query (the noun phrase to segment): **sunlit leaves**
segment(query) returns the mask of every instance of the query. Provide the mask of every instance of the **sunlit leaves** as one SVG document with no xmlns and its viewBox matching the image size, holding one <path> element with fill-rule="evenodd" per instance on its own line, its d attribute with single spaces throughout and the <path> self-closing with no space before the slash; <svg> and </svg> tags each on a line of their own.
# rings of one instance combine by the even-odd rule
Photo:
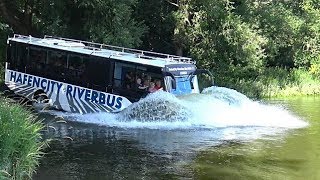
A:
<svg viewBox="0 0 320 180">
<path fill-rule="evenodd" d="M 297 1 L 291 0 L 282 1 L 266 0 L 262 1 L 258 0 L 233 1 L 225 0 L 220 0 L 214 1 L 210 0 L 192 1 L 185 0 L 180 2 L 180 6 L 176 16 L 178 22 L 175 34 L 178 39 L 182 39 L 181 43 L 186 44 L 186 48 L 190 48 L 191 55 L 197 59 L 199 65 L 213 70 L 222 77 L 237 78 L 253 78 L 260 74 L 267 67 L 280 67 L 293 68 L 297 67 L 308 68 L 312 63 L 314 65 L 319 56 L 320 49 L 320 23 L 319 0 L 301 0 Z"/>
</svg>

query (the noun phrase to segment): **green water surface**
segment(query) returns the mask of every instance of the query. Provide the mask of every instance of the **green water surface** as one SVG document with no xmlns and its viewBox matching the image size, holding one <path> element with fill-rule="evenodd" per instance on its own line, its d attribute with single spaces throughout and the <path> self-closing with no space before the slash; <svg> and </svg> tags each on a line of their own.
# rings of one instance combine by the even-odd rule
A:
<svg viewBox="0 0 320 180">
<path fill-rule="evenodd" d="M 274 100 L 270 100 L 270 103 L 284 105 L 290 111 L 309 123 L 309 126 L 305 128 L 290 130 L 281 135 L 277 135 L 256 140 L 252 142 L 227 142 L 219 146 L 210 148 L 198 153 L 193 163 L 189 167 L 194 173 L 194 179 L 316 179 L 320 179 L 320 97 L 301 97 L 297 98 Z"/>
</svg>

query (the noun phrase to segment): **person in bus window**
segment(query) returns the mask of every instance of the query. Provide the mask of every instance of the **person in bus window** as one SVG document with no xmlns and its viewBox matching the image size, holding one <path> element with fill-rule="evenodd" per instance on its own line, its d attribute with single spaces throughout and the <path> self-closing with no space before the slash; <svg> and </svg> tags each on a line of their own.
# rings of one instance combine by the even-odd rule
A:
<svg viewBox="0 0 320 180">
<path fill-rule="evenodd" d="M 156 91 L 158 90 L 155 88 L 155 83 L 154 82 L 150 82 L 150 85 L 148 89 L 148 92 L 152 93 Z"/>
<path fill-rule="evenodd" d="M 148 82 L 149 80 L 149 84 L 150 83 L 152 79 L 150 75 L 146 75 L 145 78 Z"/>
<path fill-rule="evenodd" d="M 148 88 L 150 84 L 151 81 L 150 80 L 145 78 L 143 81 L 143 85 Z"/>
<path fill-rule="evenodd" d="M 136 80 L 136 84 L 135 87 L 139 90 L 146 90 L 147 88 L 147 86 L 144 86 L 142 83 L 142 82 L 141 78 L 137 78 Z"/>
<path fill-rule="evenodd" d="M 129 71 L 130 72 L 126 72 L 124 79 L 124 87 L 127 89 L 131 89 L 131 88 L 133 81 L 133 73 Z"/>
<path fill-rule="evenodd" d="M 155 88 L 158 90 L 162 90 L 163 89 L 161 85 L 161 80 L 156 80 L 155 83 Z"/>
<path fill-rule="evenodd" d="M 69 64 L 69 69 L 71 70 L 75 70 L 75 66 L 74 68 L 73 64 Z"/>
</svg>

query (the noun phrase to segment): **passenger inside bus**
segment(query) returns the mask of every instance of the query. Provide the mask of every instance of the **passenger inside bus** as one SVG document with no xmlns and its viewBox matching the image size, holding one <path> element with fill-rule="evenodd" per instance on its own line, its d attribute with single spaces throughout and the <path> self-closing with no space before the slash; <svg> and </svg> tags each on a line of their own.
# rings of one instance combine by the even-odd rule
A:
<svg viewBox="0 0 320 180">
<path fill-rule="evenodd" d="M 130 71 L 126 73 L 125 76 L 124 81 L 124 85 L 126 89 L 131 89 L 132 85 L 134 81 L 134 79 L 133 72 Z"/>
<path fill-rule="evenodd" d="M 149 93 L 152 93 L 158 90 L 162 90 L 163 89 L 161 79 L 160 81 L 160 76 L 153 75 L 148 73 L 144 71 L 130 69 L 125 68 L 127 69 L 123 69 L 124 75 L 122 81 L 122 92 L 120 89 L 120 94 L 124 94 L 131 97 L 138 99 L 145 96 Z"/>
<path fill-rule="evenodd" d="M 155 88 L 158 90 L 162 90 L 163 89 L 161 85 L 161 80 L 156 80 L 155 83 Z"/>
<path fill-rule="evenodd" d="M 145 90 L 149 87 L 148 86 L 144 86 L 146 85 L 142 84 L 142 81 L 139 77 L 138 79 L 137 77 L 135 87 L 137 90 Z"/>
<path fill-rule="evenodd" d="M 147 75 L 144 75 L 143 78 L 143 82 L 144 86 L 149 87 L 150 86 L 151 78 L 152 80 L 151 76 Z"/>
<path fill-rule="evenodd" d="M 158 91 L 157 90 L 155 87 L 155 83 L 154 82 L 150 82 L 150 87 L 148 88 L 148 92 L 151 93 Z"/>
<path fill-rule="evenodd" d="M 150 80 L 144 80 L 143 82 L 143 86 L 147 87 L 147 89 L 150 85 Z"/>
</svg>

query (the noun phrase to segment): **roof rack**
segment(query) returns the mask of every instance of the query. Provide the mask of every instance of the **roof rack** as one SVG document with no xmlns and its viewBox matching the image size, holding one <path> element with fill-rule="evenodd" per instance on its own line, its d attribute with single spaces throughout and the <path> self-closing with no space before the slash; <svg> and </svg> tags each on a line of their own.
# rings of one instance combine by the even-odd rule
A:
<svg viewBox="0 0 320 180">
<path fill-rule="evenodd" d="M 28 39 L 29 41 L 33 41 L 31 40 L 35 37 L 30 36 L 32 35 L 27 36 L 18 34 L 14 34 L 14 38 Z"/>
<path fill-rule="evenodd" d="M 103 44 L 85 41 L 66 38 L 45 35 L 43 39 L 50 39 L 63 40 L 67 42 L 79 43 L 83 43 L 87 49 L 92 49 L 94 54 L 95 53 L 100 51 L 99 50 L 103 49 L 108 50 L 112 50 L 124 53 L 136 54 L 138 59 L 139 58 L 150 59 L 150 60 L 154 59 L 163 58 L 161 59 L 172 61 L 186 63 L 191 63 L 196 64 L 196 61 L 186 57 L 179 56 L 161 53 L 154 52 L 150 51 L 146 51 L 135 49 L 122 47 Z M 35 37 L 16 34 L 14 34 L 14 38 L 20 38 L 24 39 L 28 38 L 29 41 L 35 40 L 39 40 L 39 38 L 35 38 Z"/>
</svg>

